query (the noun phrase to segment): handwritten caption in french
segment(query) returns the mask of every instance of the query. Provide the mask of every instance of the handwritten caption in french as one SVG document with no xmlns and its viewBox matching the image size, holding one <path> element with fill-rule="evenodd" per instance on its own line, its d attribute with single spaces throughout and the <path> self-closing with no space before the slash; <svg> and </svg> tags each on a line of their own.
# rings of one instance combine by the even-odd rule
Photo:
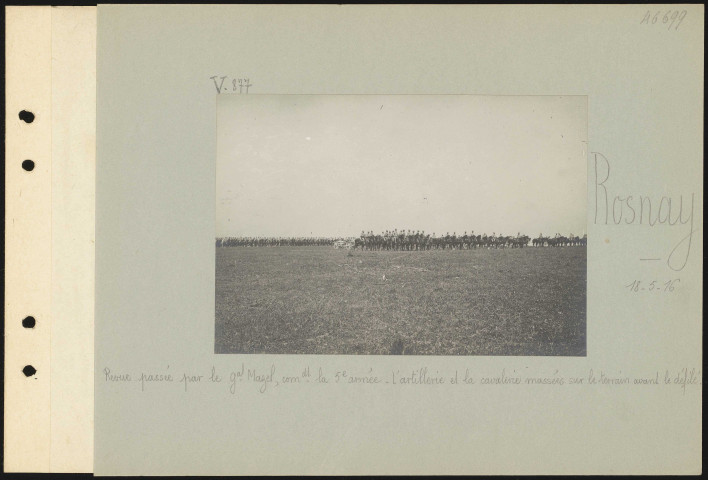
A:
<svg viewBox="0 0 708 480">
<path fill-rule="evenodd" d="M 199 388 L 220 388 L 224 393 L 234 395 L 243 389 L 250 388 L 263 394 L 274 389 L 307 384 L 388 386 L 393 387 L 433 387 L 442 385 L 483 387 L 505 385 L 517 386 L 594 387 L 617 387 L 644 386 L 648 388 L 669 387 L 681 389 L 683 394 L 695 387 L 698 392 L 702 383 L 702 373 L 700 369 L 687 367 L 671 370 L 655 371 L 640 375 L 591 369 L 581 374 L 565 374 L 557 369 L 544 373 L 532 373 L 504 368 L 493 374 L 477 374 L 471 369 L 455 370 L 446 373 L 423 366 L 415 369 L 395 369 L 387 371 L 377 371 L 372 368 L 363 371 L 345 370 L 330 370 L 304 365 L 299 369 L 284 371 L 272 364 L 267 368 L 255 368 L 242 363 L 234 369 L 222 370 L 212 366 L 210 371 L 171 371 L 169 366 L 160 371 L 121 372 L 106 366 L 100 373 L 102 382 L 106 383 L 130 385 L 142 392 L 168 384 L 184 392 Z"/>
<path fill-rule="evenodd" d="M 694 222 L 695 192 L 686 193 L 686 199 L 683 193 L 677 197 L 664 195 L 659 197 L 646 194 L 631 194 L 611 189 L 615 187 L 610 179 L 611 173 L 611 164 L 606 156 L 598 152 L 591 152 L 593 157 L 595 206 L 594 224 L 600 226 L 643 226 L 651 228 L 662 226 L 680 231 L 681 236 L 666 257 L 666 264 L 672 271 L 682 271 L 687 264 L 691 251 L 693 235 L 700 231 Z M 643 261 L 662 261 L 662 256 L 651 258 L 639 258 Z M 675 282 L 671 279 L 666 279 L 672 288 L 665 291 L 674 291 Z"/>
</svg>

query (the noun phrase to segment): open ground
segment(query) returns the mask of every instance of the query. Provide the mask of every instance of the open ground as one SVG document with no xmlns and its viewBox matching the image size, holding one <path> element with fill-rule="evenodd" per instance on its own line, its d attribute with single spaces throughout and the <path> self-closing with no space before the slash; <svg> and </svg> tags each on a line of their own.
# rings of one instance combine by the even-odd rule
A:
<svg viewBox="0 0 708 480">
<path fill-rule="evenodd" d="M 216 247 L 216 353 L 426 355 L 497 355 L 586 356 L 586 247 L 579 247 L 426 251 L 349 251 L 330 247 Z"/>
</svg>

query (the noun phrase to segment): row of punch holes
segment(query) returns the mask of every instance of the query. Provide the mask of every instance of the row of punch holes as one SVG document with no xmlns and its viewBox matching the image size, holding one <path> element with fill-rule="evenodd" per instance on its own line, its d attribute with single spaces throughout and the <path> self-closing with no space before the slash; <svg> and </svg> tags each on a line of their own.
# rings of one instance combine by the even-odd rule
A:
<svg viewBox="0 0 708 480">
<path fill-rule="evenodd" d="M 32 123 L 35 117 L 33 113 L 26 110 L 19 111 L 19 119 L 28 124 Z M 26 316 L 22 321 L 22 326 L 27 329 L 33 329 L 37 323 L 33 316 Z M 21 167 L 26 171 L 31 173 L 35 166 L 34 160 L 26 159 L 22 161 Z M 28 364 L 21 370 L 26 377 L 33 377 L 37 371 L 33 366 Z"/>
</svg>

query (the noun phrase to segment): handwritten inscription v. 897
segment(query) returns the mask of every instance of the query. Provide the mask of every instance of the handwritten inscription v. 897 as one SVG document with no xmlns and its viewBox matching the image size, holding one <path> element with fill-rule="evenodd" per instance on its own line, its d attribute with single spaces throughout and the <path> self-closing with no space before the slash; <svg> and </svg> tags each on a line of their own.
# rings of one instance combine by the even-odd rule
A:
<svg viewBox="0 0 708 480">
<path fill-rule="evenodd" d="M 232 78 L 230 81 L 228 76 L 215 76 L 210 77 L 216 90 L 217 94 L 230 92 L 240 94 L 249 94 L 249 88 L 253 86 L 251 83 L 249 78 Z"/>
</svg>

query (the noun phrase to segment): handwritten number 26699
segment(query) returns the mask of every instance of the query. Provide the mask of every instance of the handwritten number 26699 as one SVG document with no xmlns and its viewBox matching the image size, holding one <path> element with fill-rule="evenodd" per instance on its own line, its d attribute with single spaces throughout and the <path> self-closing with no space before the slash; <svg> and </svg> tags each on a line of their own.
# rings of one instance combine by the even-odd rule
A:
<svg viewBox="0 0 708 480">
<path fill-rule="evenodd" d="M 652 11 L 647 11 L 639 24 L 653 25 L 660 24 L 666 26 L 668 31 L 674 26 L 674 30 L 678 30 L 679 26 L 685 18 L 687 14 L 686 10 L 678 11 L 680 10 L 667 10 L 666 12 L 658 11 L 652 15 Z"/>
</svg>

